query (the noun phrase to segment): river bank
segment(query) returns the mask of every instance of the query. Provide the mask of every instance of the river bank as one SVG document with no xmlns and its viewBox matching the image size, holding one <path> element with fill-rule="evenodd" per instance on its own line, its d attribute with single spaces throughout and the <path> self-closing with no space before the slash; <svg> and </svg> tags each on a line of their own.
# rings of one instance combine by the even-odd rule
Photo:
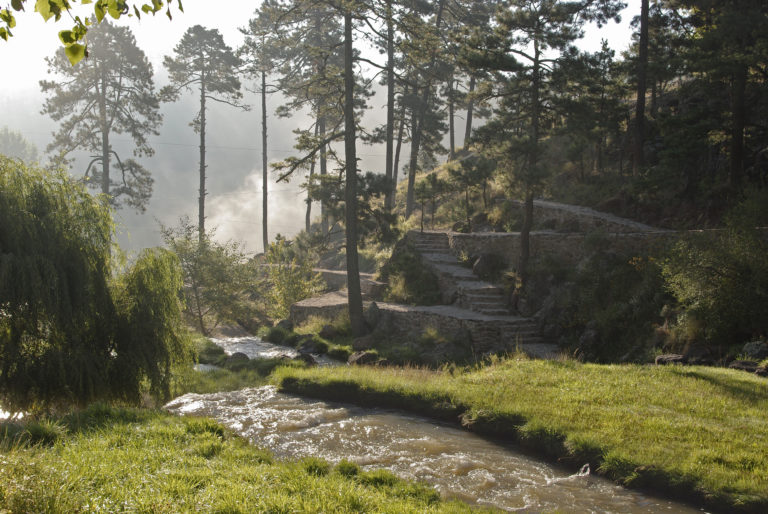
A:
<svg viewBox="0 0 768 514">
<path fill-rule="evenodd" d="M 629 487 L 654 491 L 718 511 L 761 512 L 768 510 L 768 431 L 768 381 L 732 370 L 702 367 L 611 366 L 552 361 L 508 359 L 483 368 L 467 370 L 451 369 L 439 372 L 416 369 L 356 367 L 328 369 L 277 369 L 275 378 L 281 390 L 328 400 L 351 402 L 359 405 L 397 408 L 456 423 L 479 433 L 511 440 L 543 456 L 577 468 L 585 463 L 602 475 Z"/>
<path fill-rule="evenodd" d="M 320 459 L 309 457 L 299 460 L 276 460 L 268 451 L 255 447 L 214 420 L 196 417 L 181 417 L 162 412 L 143 409 L 119 409 L 102 406 L 93 407 L 54 422 L 27 424 L 27 444 L 12 441 L 7 432 L 0 442 L 0 510 L 14 512 L 325 512 L 467 512 L 470 507 L 458 502 L 446 502 L 430 487 L 402 480 L 384 471 L 363 471 L 355 464 L 343 462 L 333 466 Z"/>
</svg>

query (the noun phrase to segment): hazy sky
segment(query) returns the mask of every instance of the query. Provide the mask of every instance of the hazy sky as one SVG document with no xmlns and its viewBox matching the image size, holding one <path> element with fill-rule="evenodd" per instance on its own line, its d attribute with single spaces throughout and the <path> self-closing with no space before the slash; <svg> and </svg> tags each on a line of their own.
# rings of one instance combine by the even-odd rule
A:
<svg viewBox="0 0 768 514">
<path fill-rule="evenodd" d="M 220 105 L 212 105 L 208 117 L 208 168 L 207 227 L 216 227 L 219 239 L 236 239 L 243 242 L 248 252 L 261 251 L 261 148 L 259 108 L 249 113 Z M 156 155 L 142 162 L 152 171 L 156 182 L 152 199 L 146 214 L 139 215 L 120 210 L 118 217 L 122 223 L 119 236 L 121 245 L 134 249 L 160 244 L 158 221 L 172 226 L 182 214 L 197 219 L 197 153 L 198 137 L 188 125 L 196 113 L 197 103 L 189 93 L 180 102 L 162 106 L 165 118 L 159 135 L 151 139 Z M 48 117 L 40 114 L 43 98 L 37 81 L 48 77 L 44 58 L 53 54 L 59 46 L 58 31 L 67 28 L 65 21 L 44 23 L 37 13 L 18 13 L 14 37 L 7 42 L 0 41 L 0 62 L 4 71 L 0 86 L 0 125 L 20 132 L 43 152 L 56 126 Z M 123 19 L 115 23 L 130 26 L 140 47 L 154 65 L 156 86 L 160 87 L 167 82 L 161 60 L 170 53 L 188 27 L 198 24 L 219 29 L 228 45 L 236 48 L 243 40 L 238 28 L 244 26 L 261 2 L 225 0 L 214 8 L 211 1 L 189 0 L 184 2 L 185 13 L 174 12 L 174 20 L 170 21 L 164 16 Z M 299 179 L 287 184 L 270 184 L 270 238 L 279 233 L 290 236 L 303 228 L 305 203 Z M 618 52 L 628 47 L 631 31 L 627 23 L 639 12 L 639 0 L 628 0 L 629 7 L 625 11 L 620 26 L 613 23 L 601 30 L 590 27 L 581 45 L 584 49 L 597 50 L 603 37 Z M 271 162 L 291 155 L 294 128 L 306 126 L 306 120 L 300 117 L 278 120 L 271 113 L 277 102 L 270 109 L 268 153 Z M 362 169 L 380 171 L 383 166 L 383 148 L 358 146 Z M 372 108 L 365 118 L 371 122 L 384 120 L 384 96 L 378 95 L 369 101 Z M 118 136 L 112 140 L 117 150 L 123 145 L 128 153 L 130 146 Z M 247 92 L 245 101 L 258 107 L 258 97 Z M 457 120 L 457 134 L 463 134 L 463 120 Z M 91 12 L 92 5 L 82 6 L 83 14 Z M 81 174 L 77 163 L 72 173 Z M 28 2 L 30 10 L 35 3 Z"/>
</svg>

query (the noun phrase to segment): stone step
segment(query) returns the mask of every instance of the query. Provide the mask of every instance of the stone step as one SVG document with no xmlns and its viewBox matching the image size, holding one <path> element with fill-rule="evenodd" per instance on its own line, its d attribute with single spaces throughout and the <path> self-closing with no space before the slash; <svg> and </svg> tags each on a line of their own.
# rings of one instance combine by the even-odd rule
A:
<svg viewBox="0 0 768 514">
<path fill-rule="evenodd" d="M 417 243 L 413 246 L 421 253 L 427 252 L 431 250 L 438 250 L 442 252 L 450 252 L 450 248 L 447 244 L 443 245 L 438 244 L 434 243 Z"/>
<path fill-rule="evenodd" d="M 451 252 L 449 251 L 447 245 L 446 247 L 429 245 L 423 246 L 417 246 L 416 249 L 420 254 L 431 253 L 443 253 L 447 255 L 451 255 Z M 453 259 L 457 260 L 455 256 Z"/>
<path fill-rule="evenodd" d="M 460 280 L 465 280 L 472 279 L 474 276 L 471 269 L 465 268 L 457 264 L 434 264 L 434 268 L 440 273 L 448 275 L 455 279 Z"/>
<path fill-rule="evenodd" d="M 489 316 L 504 316 L 509 314 L 509 310 L 505 309 L 477 309 L 471 308 L 471 310 L 475 311 L 482 314 Z"/>
<path fill-rule="evenodd" d="M 456 257 L 448 253 L 443 253 L 433 252 L 431 253 L 422 253 L 422 257 L 427 260 L 431 262 L 447 264 L 452 264 L 459 265 Z"/>
<path fill-rule="evenodd" d="M 461 281 L 457 282 L 456 286 L 461 290 L 468 294 L 479 294 L 490 291 L 499 291 L 503 293 L 503 289 L 490 283 L 478 280 L 473 274 L 474 279 Z"/>
<path fill-rule="evenodd" d="M 462 301 L 466 304 L 474 304 L 493 303 L 506 305 L 506 299 L 502 291 L 498 293 L 494 292 L 468 293 L 464 291 Z"/>
</svg>

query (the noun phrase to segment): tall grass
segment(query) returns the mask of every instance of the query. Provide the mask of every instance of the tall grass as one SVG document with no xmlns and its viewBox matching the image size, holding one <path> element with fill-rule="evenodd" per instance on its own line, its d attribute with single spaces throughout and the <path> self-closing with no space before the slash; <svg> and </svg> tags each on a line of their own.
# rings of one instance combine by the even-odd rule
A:
<svg viewBox="0 0 768 514">
<path fill-rule="evenodd" d="M 350 463 L 343 463 L 337 468 L 317 459 L 289 462 L 276 462 L 268 452 L 254 447 L 211 419 L 181 418 L 154 411 L 120 410 L 99 406 L 59 421 L 68 431 L 51 446 L 33 445 L 6 445 L 0 453 L 0 512 L 79 512 L 84 511 L 175 512 L 456 512 L 469 510 L 466 506 L 456 503 L 442 503 L 434 489 L 401 480 L 389 474 L 383 478 L 376 473 L 350 472 Z"/>
<path fill-rule="evenodd" d="M 402 408 L 451 420 L 460 420 L 467 428 L 515 440 L 549 457 L 578 466 L 589 462 L 595 470 L 625 485 L 672 493 L 715 508 L 755 512 L 768 512 L 768 380 L 734 370 L 702 367 L 669 367 L 583 364 L 572 361 L 536 361 L 510 358 L 483 368 L 445 370 L 440 372 L 417 369 L 351 367 L 298 370 L 278 369 L 274 377 L 284 390 L 331 399 Z"/>
</svg>

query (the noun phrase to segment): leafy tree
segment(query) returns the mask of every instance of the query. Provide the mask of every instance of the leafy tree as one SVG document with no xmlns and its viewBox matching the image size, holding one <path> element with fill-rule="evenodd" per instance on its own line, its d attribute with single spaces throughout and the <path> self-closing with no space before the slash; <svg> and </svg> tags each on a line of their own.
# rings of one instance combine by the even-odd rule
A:
<svg viewBox="0 0 768 514">
<path fill-rule="evenodd" d="M 662 270 L 667 286 L 676 297 L 682 309 L 678 322 L 689 336 L 724 347 L 741 344 L 751 339 L 768 335 L 768 319 L 765 315 L 768 304 L 768 246 L 763 229 L 768 219 L 768 204 L 765 191 L 752 193 L 729 213 L 726 219 L 726 227 L 723 231 L 694 234 L 689 238 L 680 241 L 663 264 Z"/>
<path fill-rule="evenodd" d="M 138 402 L 144 380 L 158 400 L 167 399 L 171 365 L 190 358 L 181 323 L 179 297 L 181 274 L 175 256 L 161 250 L 147 250 L 124 272 L 116 271 L 112 239 L 113 225 L 109 207 L 89 194 L 82 185 L 62 172 L 44 171 L 0 156 L 0 217 L 4 222 L 0 227 L 0 397 L 3 408 L 13 411 L 35 411 L 71 404 L 82 405 L 95 400 L 121 399 Z"/>
<path fill-rule="evenodd" d="M 252 305 L 251 297 L 257 289 L 255 274 L 240 246 L 236 242 L 220 243 L 211 238 L 211 232 L 207 233 L 201 242 L 197 229 L 188 218 L 182 218 L 177 227 L 163 227 L 162 232 L 166 246 L 179 257 L 184 278 L 184 292 L 187 312 L 201 333 L 207 335 L 222 322 L 244 320 L 255 317 L 265 322 L 264 316 Z"/>
<path fill-rule="evenodd" d="M 291 256 L 287 249 L 288 244 L 285 239 L 278 236 L 275 242 L 271 244 L 266 253 L 264 271 L 267 286 L 263 293 L 267 308 L 267 314 L 273 319 L 287 319 L 292 304 L 313 296 L 322 291 L 325 286 L 320 275 L 313 271 L 311 261 L 305 259 L 301 260 L 295 256 Z"/>
<path fill-rule="evenodd" d="M 78 149 L 95 153 L 85 171 L 85 178 L 89 186 L 97 188 L 116 206 L 127 205 L 143 212 L 151 195 L 153 179 L 145 168 L 133 159 L 121 159 L 110 143 L 112 134 L 127 134 L 134 141 L 134 157 L 151 156 L 154 152 L 147 140 L 148 136 L 156 134 L 162 119 L 152 77 L 152 67 L 142 50 L 138 48 L 130 29 L 103 22 L 91 30 L 89 37 L 95 47 L 87 60 L 74 67 L 70 65 L 63 49 L 58 50 L 54 57 L 46 59 L 50 72 L 61 77 L 56 81 L 40 81 L 41 89 L 48 96 L 42 112 L 62 124 L 47 150 L 63 157 Z M 115 180 L 112 171 L 112 156 L 116 160 L 121 176 L 121 180 Z"/>
<path fill-rule="evenodd" d="M 210 100 L 239 108 L 245 108 L 239 102 L 242 97 L 240 90 L 241 84 L 237 76 L 237 69 L 242 63 L 230 47 L 226 45 L 218 29 L 207 29 L 199 25 L 195 25 L 187 30 L 180 41 L 174 49 L 174 56 L 165 56 L 164 65 L 168 71 L 171 85 L 163 88 L 162 94 L 169 100 L 177 100 L 182 90 L 191 91 L 194 86 L 199 90 L 200 109 L 191 124 L 195 132 L 200 134 L 198 232 L 201 243 L 205 238 L 206 157 L 206 102 Z"/>
<path fill-rule="evenodd" d="M 3 127 L 0 131 L 0 154 L 10 157 L 18 158 L 27 163 L 32 163 L 38 160 L 38 151 L 36 146 L 25 139 L 22 134 L 8 129 L 8 127 Z"/>
<path fill-rule="evenodd" d="M 71 14 L 78 0 L 35 0 L 34 11 L 38 12 L 46 22 L 52 18 L 57 22 L 66 14 L 75 23 L 70 30 L 60 30 L 59 35 L 65 54 L 73 66 L 89 55 L 85 38 L 94 20 Z M 139 4 L 129 2 L 125 0 L 80 0 L 80 5 L 93 4 L 93 16 L 97 23 L 101 23 L 107 14 L 114 19 L 118 19 L 124 15 L 133 16 L 140 20 L 142 14 L 155 14 L 165 8 L 165 14 L 172 20 L 172 8 L 173 0 L 154 0 L 150 3 Z M 11 0 L 11 9 L 7 8 L 0 10 L 0 20 L 5 26 L 0 28 L 0 38 L 6 41 L 14 34 L 10 31 L 16 27 L 16 20 L 13 12 L 25 11 L 28 6 L 28 0 Z M 183 12 L 182 1 L 177 0 L 178 10 Z"/>
</svg>

